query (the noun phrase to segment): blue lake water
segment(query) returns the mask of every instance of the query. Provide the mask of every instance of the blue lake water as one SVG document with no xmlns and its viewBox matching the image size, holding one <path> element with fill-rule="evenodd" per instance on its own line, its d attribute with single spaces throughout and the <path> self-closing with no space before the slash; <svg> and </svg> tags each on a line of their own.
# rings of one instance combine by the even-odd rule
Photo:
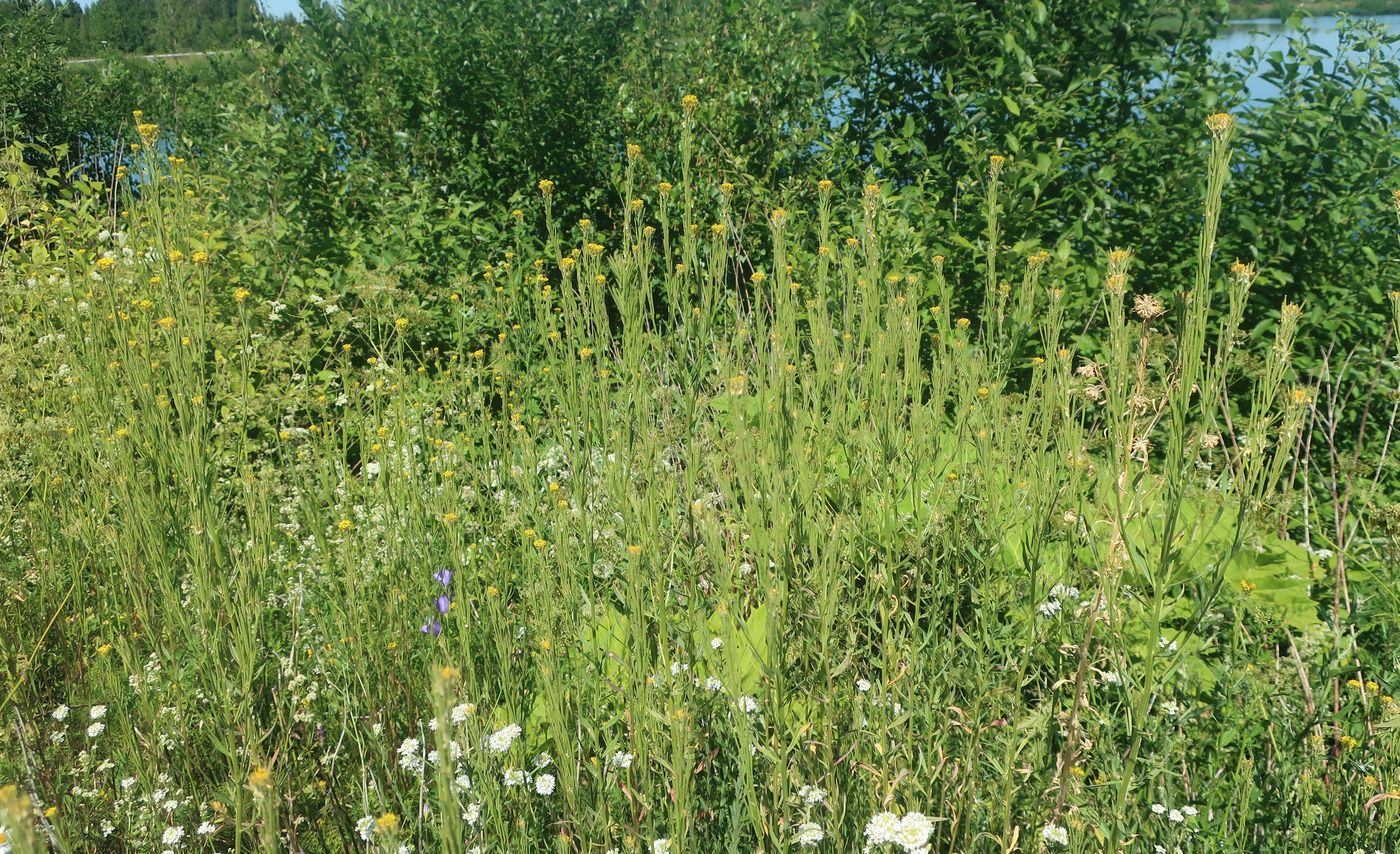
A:
<svg viewBox="0 0 1400 854">
<path fill-rule="evenodd" d="M 1297 35 L 1297 31 L 1278 18 L 1257 20 L 1235 21 L 1215 39 L 1212 45 L 1213 53 L 1218 59 L 1227 60 L 1229 56 L 1243 48 L 1251 46 L 1262 52 L 1274 50 L 1285 51 L 1290 37 Z M 1338 16 L 1314 16 L 1306 19 L 1305 24 L 1313 41 L 1335 55 L 1339 45 Z M 1251 97 L 1257 100 L 1266 99 L 1278 94 L 1277 87 L 1255 75 L 1248 80 L 1248 87 Z M 1400 14 L 1365 16 L 1381 22 L 1393 32 L 1400 32 Z"/>
</svg>

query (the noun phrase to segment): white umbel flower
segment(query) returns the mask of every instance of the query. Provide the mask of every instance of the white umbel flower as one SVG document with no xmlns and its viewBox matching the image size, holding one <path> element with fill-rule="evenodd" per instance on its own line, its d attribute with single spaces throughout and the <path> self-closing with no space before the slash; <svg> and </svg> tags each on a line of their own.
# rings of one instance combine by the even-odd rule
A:
<svg viewBox="0 0 1400 854">
<path fill-rule="evenodd" d="M 516 724 L 510 724 L 490 734 L 488 738 L 487 745 L 490 750 L 496 753 L 504 753 L 511 747 L 513 743 L 522 733 L 522 728 Z"/>
<path fill-rule="evenodd" d="M 820 843 L 826 838 L 823 830 L 817 823 L 808 821 L 798 826 L 795 839 L 798 845 L 805 847 L 814 847 Z"/>
<path fill-rule="evenodd" d="M 556 784 L 555 776 L 547 774 L 539 774 L 534 781 L 534 786 L 536 793 L 542 796 L 547 796 L 552 795 L 555 790 Z"/>
<path fill-rule="evenodd" d="M 1068 832 L 1064 827 L 1054 823 L 1047 823 L 1043 828 L 1041 833 L 1042 840 L 1048 845 L 1063 847 L 1068 847 L 1069 843 Z"/>
</svg>

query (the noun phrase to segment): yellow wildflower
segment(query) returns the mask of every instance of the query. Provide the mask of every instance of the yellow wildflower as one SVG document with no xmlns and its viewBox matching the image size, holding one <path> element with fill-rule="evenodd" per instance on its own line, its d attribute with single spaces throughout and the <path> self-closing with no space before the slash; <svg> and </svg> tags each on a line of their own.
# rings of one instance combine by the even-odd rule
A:
<svg viewBox="0 0 1400 854">
<path fill-rule="evenodd" d="M 1227 139 L 1235 125 L 1235 118 L 1228 113 L 1220 112 L 1208 116 L 1205 121 L 1210 132 L 1217 141 L 1223 141 Z"/>
<path fill-rule="evenodd" d="M 249 786 L 254 789 L 263 789 L 270 785 L 272 778 L 271 770 L 262 766 L 257 766 L 249 773 Z"/>
</svg>

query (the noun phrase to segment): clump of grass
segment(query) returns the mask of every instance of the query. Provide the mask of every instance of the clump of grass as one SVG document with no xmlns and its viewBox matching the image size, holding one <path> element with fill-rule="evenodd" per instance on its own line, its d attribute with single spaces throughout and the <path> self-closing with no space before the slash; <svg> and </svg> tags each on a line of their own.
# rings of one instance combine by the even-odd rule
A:
<svg viewBox="0 0 1400 854">
<path fill-rule="evenodd" d="M 12 508 L 6 571 L 7 758 L 0 766 L 32 799 L 10 822 L 42 821 L 52 847 L 319 851 L 476 850 L 1108 850 L 1125 847 L 1294 850 L 1390 839 L 1395 704 L 1376 679 L 1334 652 L 1341 628 L 1320 618 L 1320 559 L 1291 538 L 1289 470 L 1313 396 L 1291 367 L 1298 307 L 1282 304 L 1271 339 L 1250 350 L 1239 325 L 1256 271 L 1214 257 L 1235 123 L 1212 115 L 1197 276 L 1179 295 L 1134 293 L 1131 251 L 1111 252 L 1089 335 L 1066 335 L 1071 259 L 1000 246 L 999 179 L 1016 165 L 993 156 L 982 184 L 987 225 L 971 303 L 931 236 L 912 232 L 879 182 L 849 192 L 821 180 L 755 212 L 732 185 L 701 185 L 689 153 L 696 103 L 686 100 L 677 176 L 656 175 L 640 145 L 625 149 L 612 230 L 554 215 L 561 186 L 542 178 L 534 208 L 511 214 L 511 244 L 453 285 L 410 302 L 380 273 L 352 294 L 252 293 L 239 280 L 241 226 L 220 221 L 217 180 L 158 150 L 158 128 L 143 122 L 139 168 L 115 195 L 79 183 L 29 215 L 5 254 L 8 419 L 3 482 Z M 1314 682 L 1341 665 L 1356 676 L 1330 717 L 1313 701 Z"/>
</svg>

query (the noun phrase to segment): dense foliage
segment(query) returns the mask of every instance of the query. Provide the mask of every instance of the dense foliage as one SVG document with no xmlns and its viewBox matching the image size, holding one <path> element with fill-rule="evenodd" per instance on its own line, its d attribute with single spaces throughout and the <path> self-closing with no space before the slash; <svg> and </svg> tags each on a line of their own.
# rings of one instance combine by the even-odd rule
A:
<svg viewBox="0 0 1400 854">
<path fill-rule="evenodd" d="M 46 19 L 55 38 L 70 57 L 91 57 L 110 51 L 126 53 L 157 53 L 210 50 L 233 47 L 263 32 L 264 18 L 255 0 L 96 0 L 83 6 L 74 0 L 0 0 L 0 26 L 28 17 Z"/>
</svg>

